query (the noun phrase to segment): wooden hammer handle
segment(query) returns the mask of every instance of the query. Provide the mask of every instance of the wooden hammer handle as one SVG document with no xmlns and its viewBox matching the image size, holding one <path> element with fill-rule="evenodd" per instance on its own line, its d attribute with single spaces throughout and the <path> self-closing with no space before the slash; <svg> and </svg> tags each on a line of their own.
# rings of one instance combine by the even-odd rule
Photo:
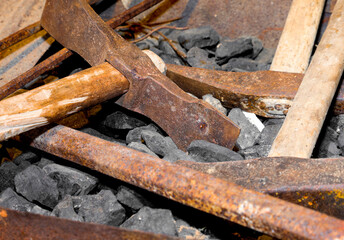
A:
<svg viewBox="0 0 344 240">
<path fill-rule="evenodd" d="M 283 156 L 287 156 L 309 158 L 312 152 L 322 126 L 329 107 L 336 90 L 343 71 L 344 65 L 344 0 L 338 0 L 336 4 L 327 28 L 306 72 L 303 80 L 294 99 L 293 104 L 289 111 L 285 121 L 273 144 L 269 155 L 270 157 Z"/>
<path fill-rule="evenodd" d="M 99 103 L 125 93 L 129 87 L 129 83 L 127 79 L 108 63 L 103 64 L 90 68 L 54 82 L 42 86 L 32 90 L 13 97 L 8 98 L 0 101 L 0 141 L 7 139 L 11 137 L 27 131 L 47 124 L 53 122 L 82 109 Z"/>
<path fill-rule="evenodd" d="M 319 24 L 325 2 L 325 0 L 293 0 L 278 46 L 270 70 L 275 71 L 299 73 L 304 73 L 308 66 Z"/>
</svg>

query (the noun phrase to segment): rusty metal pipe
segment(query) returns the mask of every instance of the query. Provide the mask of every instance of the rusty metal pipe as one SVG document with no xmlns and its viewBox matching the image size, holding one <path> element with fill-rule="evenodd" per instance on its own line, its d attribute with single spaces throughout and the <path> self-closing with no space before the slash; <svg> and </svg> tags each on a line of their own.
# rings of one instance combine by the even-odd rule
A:
<svg viewBox="0 0 344 240">
<path fill-rule="evenodd" d="M 158 158 L 89 135 L 63 126 L 56 126 L 42 133 L 32 132 L 26 134 L 31 140 L 31 146 L 61 157 L 129 183 L 156 193 L 176 201 L 220 217 L 271 235 L 276 237 L 290 239 L 339 239 L 344 237 L 344 222 L 340 220 L 312 210 L 307 209 L 261 193 L 246 189 L 240 186 L 188 168 L 172 164 Z"/>
<path fill-rule="evenodd" d="M 43 240 L 62 239 L 85 240 L 101 240 L 105 239 L 118 240 L 172 240 L 178 238 L 158 234 L 148 233 L 140 231 L 135 231 L 104 225 L 90 223 L 86 223 L 51 217 L 16 211 L 0 207 L 0 239 L 28 239 Z"/>
</svg>

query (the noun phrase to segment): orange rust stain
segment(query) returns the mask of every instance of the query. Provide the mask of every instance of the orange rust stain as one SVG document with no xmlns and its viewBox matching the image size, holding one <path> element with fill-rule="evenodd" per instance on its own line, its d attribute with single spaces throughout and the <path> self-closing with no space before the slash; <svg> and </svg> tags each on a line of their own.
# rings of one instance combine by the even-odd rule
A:
<svg viewBox="0 0 344 240">
<path fill-rule="evenodd" d="M 5 218 L 8 216 L 6 211 L 5 210 L 1 210 L 0 213 L 0 217 Z"/>
</svg>

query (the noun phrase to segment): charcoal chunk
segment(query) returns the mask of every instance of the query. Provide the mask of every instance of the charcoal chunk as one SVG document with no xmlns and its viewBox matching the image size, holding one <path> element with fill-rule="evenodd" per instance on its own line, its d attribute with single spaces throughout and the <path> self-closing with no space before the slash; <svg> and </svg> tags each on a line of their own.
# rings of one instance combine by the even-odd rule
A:
<svg viewBox="0 0 344 240">
<path fill-rule="evenodd" d="M 35 165 L 31 165 L 31 166 L 27 168 L 23 171 L 19 173 L 15 176 L 15 183 L 16 191 L 22 195 L 30 201 L 36 201 L 47 207 L 53 209 L 58 202 L 58 198 L 59 194 L 57 186 L 57 182 L 56 182 L 45 173 L 42 169 Z"/>
<path fill-rule="evenodd" d="M 53 164 L 54 162 L 52 160 L 42 157 L 44 158 L 41 158 L 41 160 L 35 164 L 39 167 L 42 168 L 47 165 L 49 164 Z"/>
<path fill-rule="evenodd" d="M 338 147 L 337 143 L 333 141 L 328 138 L 325 138 L 321 143 L 319 147 L 319 156 L 317 157 L 327 158 L 332 157 L 336 157 L 342 154 L 342 152 L 340 148 Z"/>
<path fill-rule="evenodd" d="M 341 132 L 338 137 L 337 142 L 339 147 L 343 150 L 344 150 L 344 132 Z"/>
<path fill-rule="evenodd" d="M 14 178 L 18 171 L 18 166 L 12 162 L 4 162 L 0 167 L 0 192 L 1 192 L 8 188 L 14 189 Z"/>
<path fill-rule="evenodd" d="M 217 64 L 222 65 L 228 62 L 229 59 L 235 57 L 241 56 L 247 54 L 252 53 L 253 49 L 252 39 L 248 38 L 239 38 L 234 40 L 226 39 L 222 40 L 217 46 L 216 49 L 215 56 Z"/>
<path fill-rule="evenodd" d="M 239 149 L 244 149 L 253 146 L 260 135 L 260 132 L 257 127 L 250 122 L 243 113 L 241 109 L 237 108 L 232 108 L 228 115 L 228 116 L 232 121 L 240 127 L 240 133 L 238 138 L 236 144 Z"/>
<path fill-rule="evenodd" d="M 263 49 L 255 59 L 255 61 L 256 61 L 262 64 L 271 64 L 275 53 L 275 49 L 263 48 Z"/>
<path fill-rule="evenodd" d="M 187 150 L 190 156 L 194 159 L 199 162 L 219 162 L 235 160 L 242 160 L 243 158 L 241 155 L 227 148 L 218 145 L 213 143 L 208 142 L 204 140 L 195 140 L 191 142 L 191 143 L 187 148 Z"/>
<path fill-rule="evenodd" d="M 166 141 L 164 136 L 155 131 L 144 130 L 143 132 L 142 130 L 142 138 L 149 149 L 158 155 L 163 156 L 165 156 L 170 151 L 175 148 L 175 144 L 173 142 L 173 145 L 170 145 L 168 141 Z"/>
<path fill-rule="evenodd" d="M 102 125 L 109 129 L 114 130 L 116 130 L 133 129 L 137 127 L 144 126 L 145 124 L 144 122 L 140 120 L 130 116 L 120 111 L 116 111 L 116 112 L 109 115 L 106 118 L 102 123 Z"/>
<path fill-rule="evenodd" d="M 166 155 L 164 156 L 163 160 L 169 161 L 170 162 L 174 162 L 178 160 L 195 161 L 192 157 L 183 151 L 179 149 L 175 149 L 171 151 Z"/>
<path fill-rule="evenodd" d="M 225 64 L 221 66 L 221 69 L 224 71 L 234 71 L 232 70 L 238 71 L 235 69 L 240 69 L 244 71 L 250 72 L 255 71 L 259 71 L 262 66 L 259 65 L 259 63 L 251 59 L 245 58 L 232 58 Z"/>
<path fill-rule="evenodd" d="M 149 205 L 151 205 L 151 203 L 143 196 L 141 194 L 134 190 L 125 186 L 120 186 L 117 190 L 116 198 L 121 204 L 131 209 L 132 212 L 136 212 L 143 207 Z"/>
<path fill-rule="evenodd" d="M 56 181 L 60 196 L 60 199 L 64 198 L 67 195 L 87 195 L 90 191 L 94 189 L 99 179 L 88 174 L 72 168 L 56 164 L 50 164 L 43 167 L 43 169 L 49 177 Z"/>
<path fill-rule="evenodd" d="M 138 127 L 129 131 L 126 137 L 126 143 L 128 144 L 132 142 L 140 142 L 142 141 L 142 137 L 141 135 L 144 130 L 156 131 L 159 129 L 153 124 L 148 124 L 150 125 L 139 127 Z"/>
<path fill-rule="evenodd" d="M 32 152 L 26 152 L 24 153 L 23 153 L 14 159 L 13 162 L 18 165 L 23 161 L 27 161 L 31 163 L 31 164 L 39 161 L 40 159 L 38 155 Z"/>
<path fill-rule="evenodd" d="M 36 214 L 38 214 L 46 216 L 55 216 L 55 214 L 51 212 L 36 205 L 34 207 L 33 205 L 33 209 L 32 207 L 28 212 Z"/>
<path fill-rule="evenodd" d="M 202 95 L 202 99 L 207 102 L 215 108 L 221 112 L 225 115 L 227 114 L 227 109 L 223 107 L 220 101 L 221 100 L 216 99 L 212 94 L 207 94 L 203 96 Z"/>
<path fill-rule="evenodd" d="M 159 55 L 163 61 L 167 64 L 183 65 L 185 65 L 182 60 L 178 57 L 175 57 L 175 56 L 163 53 L 161 54 L 159 54 Z"/>
<path fill-rule="evenodd" d="M 18 195 L 13 189 L 9 188 L 8 188 L 0 193 L 0 206 L 2 207 L 11 209 L 19 211 L 27 212 L 31 210 L 34 206 L 34 204 L 28 201 L 24 198 Z"/>
<path fill-rule="evenodd" d="M 215 46 L 219 41 L 220 39 L 219 34 L 210 26 L 201 26 L 203 27 L 189 29 L 184 31 L 178 36 L 178 40 L 181 45 L 186 49 L 188 50 L 192 48 L 193 47 L 197 47 L 202 48 Z"/>
<path fill-rule="evenodd" d="M 277 135 L 279 131 L 282 126 L 282 124 L 275 124 L 273 125 L 269 125 L 265 126 L 265 127 L 262 131 L 259 138 L 258 137 L 257 143 L 261 145 L 272 145 L 273 142 Z"/>
<path fill-rule="evenodd" d="M 155 209 L 148 207 L 142 207 L 137 213 L 133 215 L 122 224 L 121 227 L 133 230 L 137 230 L 159 234 L 163 234 L 171 236 L 177 236 L 177 231 L 174 219 L 170 210 L 164 209 Z"/>
<path fill-rule="evenodd" d="M 81 130 L 83 132 L 88 134 L 102 139 L 105 140 L 112 142 L 116 142 L 114 138 L 108 136 L 103 134 L 92 128 L 85 128 Z"/>
<path fill-rule="evenodd" d="M 65 218 L 63 219 L 68 219 L 76 221 L 83 222 L 83 218 L 80 216 L 75 212 L 72 198 L 70 195 L 66 195 L 55 207 L 52 212 L 56 217 Z"/>
<path fill-rule="evenodd" d="M 149 154 L 153 156 L 158 157 L 154 152 L 150 150 L 147 146 L 140 142 L 132 142 L 128 144 L 128 147 L 139 151 L 145 153 Z"/>
<path fill-rule="evenodd" d="M 192 47 L 187 53 L 187 62 L 193 67 L 209 69 L 214 70 L 219 70 L 222 68 L 221 67 L 217 65 L 214 58 L 209 58 L 208 56 L 208 52 L 202 49 L 197 47 Z"/>
<path fill-rule="evenodd" d="M 122 206 L 117 200 L 114 194 L 109 190 L 102 190 L 96 195 L 88 195 L 77 197 L 73 197 L 73 202 L 75 205 L 74 199 L 80 198 L 80 203 L 73 206 L 79 208 L 78 215 L 82 217 L 85 222 L 90 222 L 115 226 L 117 226 L 123 222 L 126 219 L 125 210 Z"/>
</svg>

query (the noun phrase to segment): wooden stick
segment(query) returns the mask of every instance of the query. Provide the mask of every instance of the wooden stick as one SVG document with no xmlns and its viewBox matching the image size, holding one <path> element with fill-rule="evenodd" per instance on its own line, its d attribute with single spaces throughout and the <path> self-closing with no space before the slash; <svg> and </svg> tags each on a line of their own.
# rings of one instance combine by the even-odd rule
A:
<svg viewBox="0 0 344 240">
<path fill-rule="evenodd" d="M 326 115 L 332 99 L 337 88 L 344 66 L 344 7 L 344 0 L 338 0 L 336 4 L 329 23 L 310 65 L 306 72 L 303 80 L 294 99 L 293 104 L 289 111 L 285 121 L 280 131 L 273 144 L 269 155 L 270 157 L 283 156 L 288 156 L 308 158 L 310 157 Z"/>
<path fill-rule="evenodd" d="M 127 79 L 108 63 L 104 63 L 67 77 L 13 97 L 0 101 L 0 141 L 7 139 L 11 137 L 27 131 L 47 124 L 53 122 L 82 109 L 99 103 L 125 93 L 129 87 L 129 83 Z"/>
<path fill-rule="evenodd" d="M 294 0 L 291 6 L 276 52 L 270 70 L 275 71 L 289 72 L 300 73 L 304 73 L 308 66 L 316 35 L 324 6 L 325 0 Z"/>
</svg>

